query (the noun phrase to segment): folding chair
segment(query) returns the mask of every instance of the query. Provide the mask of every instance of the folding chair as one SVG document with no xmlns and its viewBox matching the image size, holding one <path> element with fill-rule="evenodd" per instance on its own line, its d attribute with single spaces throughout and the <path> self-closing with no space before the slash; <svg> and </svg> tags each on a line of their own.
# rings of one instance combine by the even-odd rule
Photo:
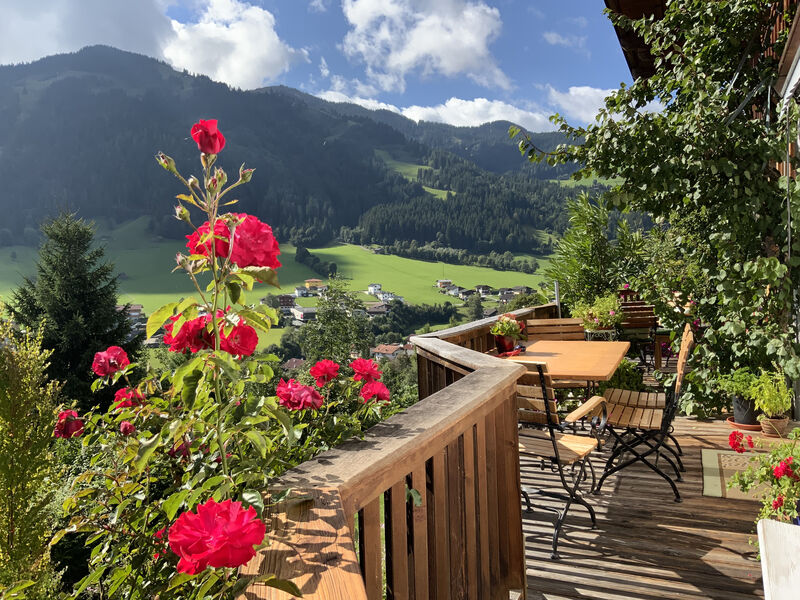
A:
<svg viewBox="0 0 800 600">
<path fill-rule="evenodd" d="M 657 473 L 669 483 L 675 496 L 675 501 L 680 502 L 681 498 L 674 480 L 658 467 L 658 459 L 663 458 L 675 471 L 675 480 L 682 481 L 681 470 L 684 470 L 678 452 L 666 443 L 671 439 L 677 443 L 672 434 L 672 424 L 678 409 L 680 392 L 688 359 L 694 345 L 694 339 L 691 327 L 687 324 L 684 330 L 677 366 L 677 375 L 673 385 L 664 396 L 664 407 L 657 407 L 658 395 L 653 399 L 650 393 L 611 389 L 605 391 L 610 399 L 606 428 L 614 442 L 611 453 L 606 463 L 604 471 L 594 489 L 594 493 L 599 493 L 607 477 L 637 462 L 641 462 Z M 643 393 L 647 403 L 653 400 L 654 406 L 642 405 Z M 636 405 L 627 404 L 634 397 Z M 627 454 L 633 454 L 631 458 L 624 459 Z M 655 454 L 655 461 L 647 460 Z"/>
<path fill-rule="evenodd" d="M 523 487 L 522 492 L 528 512 L 532 511 L 530 496 L 536 494 L 565 500 L 563 509 L 545 508 L 558 514 L 554 527 L 551 558 L 556 559 L 560 558 L 558 551 L 559 534 L 571 506 L 574 502 L 586 508 L 592 520 L 592 527 L 596 528 L 596 517 L 593 509 L 582 496 L 579 489 L 591 474 L 593 487 L 596 480 L 589 456 L 596 449 L 603 434 L 606 419 L 605 400 L 597 396 L 566 416 L 564 422 L 573 423 L 591 416 L 592 433 L 594 437 L 566 434 L 559 420 L 551 382 L 544 363 L 528 363 L 530 371 L 520 379 L 517 386 L 518 411 L 521 427 L 519 437 L 519 450 L 521 455 L 540 459 L 543 471 L 548 465 L 554 472 L 558 472 L 564 493 Z M 537 434 L 526 430 L 523 425 L 541 425 L 545 429 Z"/>
</svg>

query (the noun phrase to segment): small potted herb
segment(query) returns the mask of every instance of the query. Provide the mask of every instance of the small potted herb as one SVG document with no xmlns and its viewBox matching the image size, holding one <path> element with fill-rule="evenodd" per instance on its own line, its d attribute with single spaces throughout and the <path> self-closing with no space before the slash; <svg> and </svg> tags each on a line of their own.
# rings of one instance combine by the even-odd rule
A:
<svg viewBox="0 0 800 600">
<path fill-rule="evenodd" d="M 744 367 L 735 370 L 718 378 L 717 387 L 731 398 L 734 415 L 734 423 L 741 425 L 758 425 L 758 412 L 753 398 L 750 394 L 750 390 L 757 378 L 748 368 Z"/>
<path fill-rule="evenodd" d="M 510 313 L 500 315 L 490 330 L 490 334 L 494 335 L 497 351 L 503 353 L 513 351 L 517 340 L 522 339 L 526 339 L 524 322 L 518 321 L 514 315 Z"/>
<path fill-rule="evenodd" d="M 793 392 L 787 385 L 785 376 L 782 370 L 766 371 L 762 369 L 760 374 L 753 382 L 749 390 L 749 396 L 754 400 L 756 408 L 764 413 L 759 417 L 764 435 L 770 437 L 782 437 L 785 432 L 788 422 L 787 412 L 792 408 Z"/>
<path fill-rule="evenodd" d="M 572 311 L 573 316 L 583 320 L 584 328 L 589 331 L 608 330 L 613 329 L 619 325 L 622 321 L 623 315 L 621 310 L 619 298 L 612 294 L 610 295 L 598 297 L 591 305 L 580 303 L 576 304 Z"/>
</svg>

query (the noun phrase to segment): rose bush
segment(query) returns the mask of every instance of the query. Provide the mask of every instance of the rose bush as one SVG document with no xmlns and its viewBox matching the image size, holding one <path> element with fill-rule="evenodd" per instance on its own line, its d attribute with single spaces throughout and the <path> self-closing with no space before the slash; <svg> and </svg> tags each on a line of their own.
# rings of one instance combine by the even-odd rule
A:
<svg viewBox="0 0 800 600">
<path fill-rule="evenodd" d="M 239 577 L 236 569 L 252 558 L 266 537 L 262 514 L 269 481 L 279 473 L 377 422 L 389 394 L 375 362 L 359 358 L 349 366 L 347 375 L 333 361 L 320 361 L 312 373 L 278 385 L 277 396 L 257 393 L 273 378 L 274 355 L 257 355 L 258 330 L 267 331 L 278 320 L 275 309 L 246 301 L 256 281 L 277 285 L 279 247 L 268 225 L 245 213 L 220 214 L 224 196 L 252 178 L 252 169 L 240 168 L 238 181 L 226 187 L 228 175 L 214 163 L 226 142 L 215 121 L 200 121 L 191 130 L 201 152 L 202 177 L 183 177 L 170 157 L 159 152 L 157 162 L 182 182 L 187 190 L 179 196 L 175 216 L 192 228 L 187 245 L 190 254 L 177 254 L 176 264 L 192 281 L 196 294 L 154 310 L 147 322 L 147 337 L 163 327 L 165 345 L 184 360 L 165 372 L 130 363 L 122 348 L 98 349 L 92 369 L 99 376 L 92 388 L 116 387 L 115 402 L 107 412 L 80 416 L 75 410 L 61 412 L 53 434 L 68 439 L 80 436 L 91 455 L 91 468 L 74 479 L 73 492 L 63 504 L 71 519 L 67 528 L 57 533 L 52 543 L 71 533 L 85 533 L 92 548 L 89 574 L 77 586 L 74 594 L 101 589 L 103 597 L 134 599 L 200 599 L 236 597 L 253 580 L 299 594 L 293 584 L 279 581 L 273 576 Z M 190 209 L 203 213 L 203 224 L 195 228 Z"/>
</svg>

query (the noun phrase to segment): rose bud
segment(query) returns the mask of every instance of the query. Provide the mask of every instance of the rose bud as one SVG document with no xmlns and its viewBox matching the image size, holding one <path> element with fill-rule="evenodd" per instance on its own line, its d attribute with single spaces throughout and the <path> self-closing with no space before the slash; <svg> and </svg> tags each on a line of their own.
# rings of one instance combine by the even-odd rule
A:
<svg viewBox="0 0 800 600">
<path fill-rule="evenodd" d="M 194 176 L 193 175 L 188 178 L 187 183 L 190 187 L 198 190 L 200 189 L 200 185 L 198 179 Z"/>
<path fill-rule="evenodd" d="M 216 161 L 217 154 L 211 154 L 201 153 L 201 163 L 205 169 L 210 169 Z"/>
<path fill-rule="evenodd" d="M 191 224 L 189 212 L 183 205 L 180 204 L 174 207 L 176 219 L 187 222 L 187 223 Z"/>
<path fill-rule="evenodd" d="M 240 166 L 239 178 L 242 183 L 246 183 L 251 180 L 254 169 L 244 167 L 243 163 L 241 167 Z"/>
<path fill-rule="evenodd" d="M 136 428 L 131 422 L 127 421 L 121 421 L 119 428 L 120 433 L 124 436 L 128 436 L 132 435 L 136 432 Z"/>
<path fill-rule="evenodd" d="M 175 162 L 172 158 L 166 155 L 162 152 L 159 152 L 156 156 L 157 162 L 166 170 L 172 173 L 177 174 Z"/>
<path fill-rule="evenodd" d="M 221 187 L 216 177 L 212 177 L 208 182 L 206 186 L 207 191 L 212 194 L 216 193 L 219 187 Z"/>
<path fill-rule="evenodd" d="M 220 187 L 224 186 L 227 181 L 227 175 L 223 169 L 217 167 L 215 170 L 214 177 L 217 181 Z"/>
</svg>

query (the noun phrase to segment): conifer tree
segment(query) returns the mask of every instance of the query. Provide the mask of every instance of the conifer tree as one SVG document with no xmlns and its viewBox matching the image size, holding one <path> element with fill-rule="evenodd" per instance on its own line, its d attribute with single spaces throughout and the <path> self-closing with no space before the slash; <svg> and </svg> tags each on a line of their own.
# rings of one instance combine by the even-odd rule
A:
<svg viewBox="0 0 800 600">
<path fill-rule="evenodd" d="M 8 308 L 13 320 L 30 331 L 42 325 L 43 347 L 52 351 L 48 373 L 51 378 L 64 382 L 64 396 L 78 400 L 81 409 L 86 409 L 99 402 L 109 402 L 111 398 L 91 393 L 90 386 L 95 376 L 90 370 L 94 353 L 113 345 L 122 346 L 132 358 L 137 354 L 141 344 L 141 337 L 131 338 L 131 326 L 124 311 L 116 310 L 118 284 L 113 265 L 105 261 L 104 249 L 94 245 L 94 225 L 65 212 L 41 225 L 45 240 L 40 248 L 35 278 L 26 278 L 23 284 L 14 291 Z"/>
</svg>

